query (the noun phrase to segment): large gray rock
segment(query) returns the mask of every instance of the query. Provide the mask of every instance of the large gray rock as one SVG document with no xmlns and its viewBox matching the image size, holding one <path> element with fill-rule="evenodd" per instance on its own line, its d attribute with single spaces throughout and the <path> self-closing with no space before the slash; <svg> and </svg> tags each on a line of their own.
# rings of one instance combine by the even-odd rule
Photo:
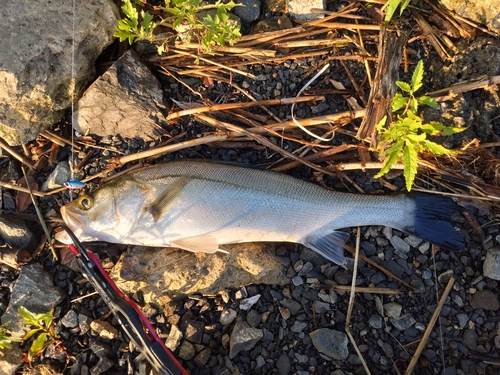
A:
<svg viewBox="0 0 500 375">
<path fill-rule="evenodd" d="M 54 286 L 52 278 L 48 273 L 44 271 L 42 265 L 38 263 L 34 263 L 23 267 L 13 288 L 9 304 L 4 314 L 1 318 L 1 324 L 11 332 L 13 336 L 22 337 L 31 328 L 23 323 L 24 322 L 18 311 L 19 307 L 23 306 L 34 313 L 44 313 L 48 311 L 55 305 L 62 301 L 64 294 L 60 288 Z M 0 357 L 0 374 L 14 374 L 16 370 L 22 363 L 22 352 L 18 343 L 13 343 L 11 349 L 3 351 L 6 356 Z"/>
<path fill-rule="evenodd" d="M 88 132 L 102 136 L 119 134 L 123 137 L 133 138 L 137 136 L 144 139 L 156 139 L 155 131 L 161 130 L 160 123 L 165 122 L 163 113 L 166 109 L 163 103 L 163 95 L 159 81 L 132 50 L 129 50 L 118 60 L 97 80 L 91 85 L 78 102 L 74 127 L 77 131 L 84 133 Z"/>
<path fill-rule="evenodd" d="M 35 138 L 40 132 L 61 119 L 65 110 L 71 106 L 72 60 L 72 36 L 73 32 L 72 1 L 45 1 L 17 0 L 5 2 L 0 8 L 0 18 L 2 22 L 2 35 L 0 42 L 0 136 L 12 145 L 23 144 Z M 118 21 L 118 9 L 111 0 L 98 0 L 90 1 L 76 0 L 74 73 L 75 71 L 75 92 L 78 97 L 95 75 L 95 61 L 105 47 L 113 41 L 113 34 Z"/>
<path fill-rule="evenodd" d="M 247 243 L 224 247 L 230 254 L 218 253 L 213 254 L 193 253 L 182 250 L 175 251 L 164 248 L 157 249 L 137 246 L 132 248 L 129 253 L 121 258 L 111 271 L 111 276 L 126 293 L 134 293 L 140 290 L 143 294 L 146 302 L 153 302 L 167 305 L 174 298 L 195 293 L 214 294 L 226 289 L 237 289 L 243 286 L 256 283 L 265 284 L 284 285 L 290 281 L 285 274 L 287 264 L 284 258 L 274 255 L 275 249 L 272 244 L 258 243 Z"/>
<path fill-rule="evenodd" d="M 496 32 L 500 32 L 500 1 L 498 0 L 440 0 L 440 3 L 450 10 L 454 11 L 461 16 L 468 18 L 479 23 L 485 24 L 489 29 Z"/>
<path fill-rule="evenodd" d="M 19 307 L 23 306 L 35 313 L 44 313 L 51 310 L 52 306 L 61 302 L 64 296 L 64 292 L 58 287 L 54 286 L 52 278 L 48 273 L 44 271 L 42 265 L 38 263 L 33 263 L 23 267 L 13 288 L 9 304 L 4 314 L 1 318 L 2 325 L 9 330 L 16 336 L 21 336 L 29 330 L 18 312 Z"/>
</svg>

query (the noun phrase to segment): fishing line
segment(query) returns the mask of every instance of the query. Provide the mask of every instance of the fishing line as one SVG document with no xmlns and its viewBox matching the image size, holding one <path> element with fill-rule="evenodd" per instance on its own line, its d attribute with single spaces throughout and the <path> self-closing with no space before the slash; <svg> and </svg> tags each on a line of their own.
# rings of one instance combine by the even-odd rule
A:
<svg viewBox="0 0 500 375">
<path fill-rule="evenodd" d="M 69 195 L 71 202 L 73 199 L 73 195 L 71 190 L 76 190 L 81 189 L 85 187 L 85 183 L 75 180 L 75 156 L 74 137 L 75 131 L 74 127 L 75 121 L 75 98 L 76 84 L 75 61 L 75 28 L 76 6 L 76 0 L 72 0 L 72 35 L 71 58 L 71 79 L 70 86 L 71 108 L 71 152 L 69 164 L 70 172 L 70 180 L 64 183 L 65 187 L 70 190 Z"/>
<path fill-rule="evenodd" d="M 331 138 L 324 138 L 315 134 L 302 125 L 295 119 L 294 113 L 294 109 L 296 102 L 292 103 L 291 112 L 291 116 L 294 123 L 302 130 L 309 135 L 319 140 L 327 142 L 333 139 L 335 135 L 333 132 Z M 329 66 L 328 62 L 318 73 L 308 81 L 304 87 L 300 90 L 296 96 L 297 97 L 299 97 L 302 93 L 304 91 L 320 76 L 326 71 Z"/>
</svg>

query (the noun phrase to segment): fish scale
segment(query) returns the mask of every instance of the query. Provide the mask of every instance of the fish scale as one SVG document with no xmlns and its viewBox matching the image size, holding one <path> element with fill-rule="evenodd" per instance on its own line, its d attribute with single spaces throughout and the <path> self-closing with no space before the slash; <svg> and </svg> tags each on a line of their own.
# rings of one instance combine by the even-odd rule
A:
<svg viewBox="0 0 500 375">
<path fill-rule="evenodd" d="M 460 210 L 451 199 L 435 196 L 411 196 L 407 195 L 379 196 L 336 192 L 308 182 L 275 172 L 206 161 L 185 160 L 150 166 L 129 172 L 104 185 L 92 193 L 62 207 L 61 213 L 66 224 L 83 240 L 95 240 L 149 246 L 170 246 L 192 251 L 216 252 L 222 244 L 261 241 L 302 243 L 336 263 L 345 263 L 342 247 L 348 236 L 338 229 L 355 226 L 382 225 L 417 235 L 450 249 L 462 250 L 463 239 L 450 222 L 451 216 Z"/>
</svg>

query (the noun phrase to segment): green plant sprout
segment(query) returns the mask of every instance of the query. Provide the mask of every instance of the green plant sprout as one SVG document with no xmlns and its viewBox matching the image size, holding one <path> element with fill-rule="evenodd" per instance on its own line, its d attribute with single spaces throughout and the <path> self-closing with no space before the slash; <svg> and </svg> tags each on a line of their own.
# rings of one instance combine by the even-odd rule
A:
<svg viewBox="0 0 500 375">
<path fill-rule="evenodd" d="M 214 4 L 201 6 L 202 0 L 165 0 L 165 7 L 157 7 L 167 16 L 156 22 L 153 15 L 143 10 L 138 12 L 135 4 L 138 0 L 134 0 L 134 4 L 129 0 L 124 0 L 122 8 L 125 18 L 121 19 L 114 34 L 121 41 L 128 40 L 129 44 L 142 40 L 146 40 L 152 43 L 159 42 L 158 53 L 163 53 L 169 40 L 174 38 L 174 34 L 164 42 L 160 41 L 155 34 L 155 29 L 160 26 L 167 26 L 175 30 L 185 26 L 186 31 L 176 37 L 183 38 L 188 42 L 195 40 L 200 44 L 199 53 L 211 53 L 215 46 L 233 45 L 241 36 L 239 25 L 230 21 L 228 12 L 238 5 L 232 0 L 226 3 L 219 0 Z M 216 9 L 216 14 L 206 13 L 202 19 L 199 15 L 201 11 L 208 11 Z"/>
<path fill-rule="evenodd" d="M 380 142 L 377 149 L 384 158 L 382 170 L 376 174 L 375 178 L 381 177 L 391 170 L 392 166 L 401 159 L 404 165 L 404 174 L 407 190 L 410 191 L 417 173 L 419 153 L 427 151 L 437 155 L 449 155 L 458 153 L 428 139 L 427 136 L 449 135 L 461 132 L 466 128 L 445 126 L 441 123 L 432 123 L 424 124 L 422 119 L 418 114 L 418 108 L 421 103 L 437 109 L 438 104 L 434 99 L 428 96 L 415 97 L 415 92 L 421 89 L 424 72 L 424 65 L 420 59 L 412 76 L 411 84 L 397 80 L 396 85 L 410 96 L 404 96 L 398 92 L 393 98 L 392 105 L 393 121 L 389 127 L 385 127 L 387 115 L 375 126 L 380 136 Z M 391 146 L 384 149 L 387 145 Z"/>
<path fill-rule="evenodd" d="M 411 1 L 412 0 L 387 0 L 387 1 L 381 10 L 386 12 L 385 18 L 384 20 L 387 24 L 391 20 L 398 6 L 400 6 L 400 16 L 403 12 L 408 6 Z"/>
<path fill-rule="evenodd" d="M 36 314 L 21 306 L 18 311 L 20 315 L 23 319 L 26 325 L 34 327 L 23 336 L 22 340 L 23 342 L 35 335 L 38 335 L 32 343 L 27 355 L 27 359 L 30 364 L 34 358 L 42 353 L 44 349 L 54 343 L 60 343 L 59 337 L 55 331 L 54 318 L 54 308 L 47 312 L 46 313 Z"/>
<path fill-rule="evenodd" d="M 11 344 L 14 342 L 21 342 L 22 338 L 14 336 L 13 336 L 11 332 L 5 328 L 0 326 L 0 350 L 9 349 L 11 348 Z M 0 351 L 0 356 L 4 356 L 3 355 Z"/>
</svg>

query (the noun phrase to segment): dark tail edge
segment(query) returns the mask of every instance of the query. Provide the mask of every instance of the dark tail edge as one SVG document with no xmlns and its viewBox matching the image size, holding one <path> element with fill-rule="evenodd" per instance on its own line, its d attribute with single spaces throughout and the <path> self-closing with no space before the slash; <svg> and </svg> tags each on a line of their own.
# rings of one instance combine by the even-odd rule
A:
<svg viewBox="0 0 500 375">
<path fill-rule="evenodd" d="M 414 199 L 416 204 L 414 226 L 410 232 L 420 237 L 437 245 L 441 248 L 448 251 L 462 251 L 465 247 L 465 240 L 463 234 L 452 224 L 451 219 L 454 215 L 461 213 L 464 210 L 450 198 L 436 195 L 416 195 L 411 195 Z"/>
</svg>

